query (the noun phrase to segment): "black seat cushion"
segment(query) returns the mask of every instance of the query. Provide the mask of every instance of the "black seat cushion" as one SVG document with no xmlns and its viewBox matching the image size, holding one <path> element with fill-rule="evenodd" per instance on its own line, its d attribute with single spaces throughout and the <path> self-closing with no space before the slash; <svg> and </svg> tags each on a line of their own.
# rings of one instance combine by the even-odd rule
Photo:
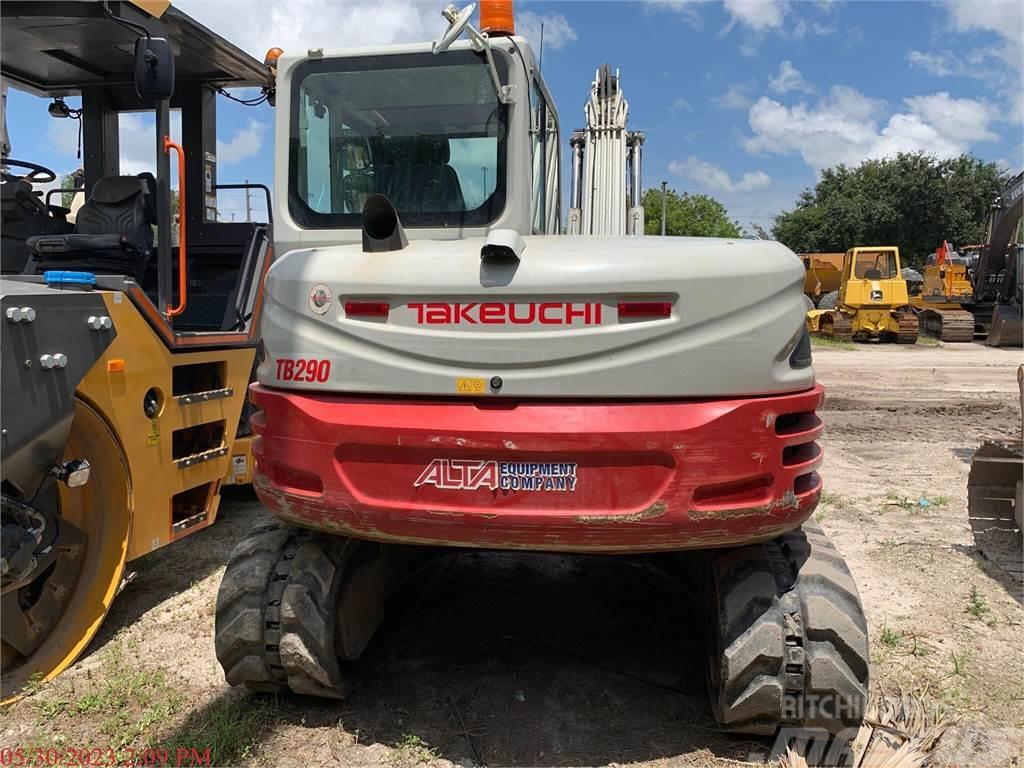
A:
<svg viewBox="0 0 1024 768">
<path fill-rule="evenodd" d="M 66 253 L 78 251 L 89 251 L 128 248 L 132 245 L 126 241 L 122 245 L 122 236 L 117 234 L 70 234 L 36 236 L 29 239 L 36 253 L 41 254 Z"/>
</svg>

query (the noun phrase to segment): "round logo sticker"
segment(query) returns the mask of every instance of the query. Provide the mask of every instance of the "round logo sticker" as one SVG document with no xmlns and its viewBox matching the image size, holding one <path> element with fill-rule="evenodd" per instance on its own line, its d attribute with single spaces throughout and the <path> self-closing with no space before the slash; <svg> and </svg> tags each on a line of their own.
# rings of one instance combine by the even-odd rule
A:
<svg viewBox="0 0 1024 768">
<path fill-rule="evenodd" d="M 318 315 L 322 315 L 326 313 L 331 305 L 332 297 L 330 289 L 325 284 L 318 284 L 313 286 L 309 295 L 309 305 L 311 310 Z"/>
</svg>

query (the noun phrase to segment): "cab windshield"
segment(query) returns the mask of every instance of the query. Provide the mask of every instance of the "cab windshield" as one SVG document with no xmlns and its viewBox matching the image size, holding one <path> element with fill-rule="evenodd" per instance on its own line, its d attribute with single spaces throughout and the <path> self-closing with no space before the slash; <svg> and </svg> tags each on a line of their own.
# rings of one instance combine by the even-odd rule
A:
<svg viewBox="0 0 1024 768">
<path fill-rule="evenodd" d="M 891 251 L 860 251 L 855 254 L 854 277 L 864 279 L 874 280 L 891 279 L 896 277 L 896 260 L 895 253 Z"/>
<path fill-rule="evenodd" d="M 484 58 L 466 50 L 439 55 L 415 54 L 304 61 L 297 69 L 293 85 L 289 186 L 291 215 L 303 226 L 324 228 L 359 227 L 362 205 L 372 193 L 384 194 L 393 203 L 405 225 L 425 227 L 483 225 L 497 218 L 505 204 L 504 166 L 507 108 L 500 103 Z M 505 79 L 505 57 L 495 56 L 501 78 Z"/>
</svg>

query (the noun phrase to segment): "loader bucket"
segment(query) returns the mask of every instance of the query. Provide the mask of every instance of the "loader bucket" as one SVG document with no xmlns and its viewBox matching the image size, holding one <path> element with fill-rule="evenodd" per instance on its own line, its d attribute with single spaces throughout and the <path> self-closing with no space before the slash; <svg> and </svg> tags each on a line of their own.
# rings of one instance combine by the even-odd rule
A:
<svg viewBox="0 0 1024 768">
<path fill-rule="evenodd" d="M 1024 501 L 1022 495 L 1024 472 L 1024 451 L 1021 441 L 987 441 L 974 453 L 968 478 L 968 513 L 977 546 L 985 556 L 1003 569 L 1019 586 L 1024 575 L 1024 563 L 1022 559 L 1022 528 L 1024 524 Z"/>
<path fill-rule="evenodd" d="M 997 305 L 993 310 L 992 322 L 986 341 L 986 345 L 999 347 L 1008 346 L 1021 347 L 1024 343 L 1024 323 L 1019 309 L 1009 305 Z"/>
</svg>

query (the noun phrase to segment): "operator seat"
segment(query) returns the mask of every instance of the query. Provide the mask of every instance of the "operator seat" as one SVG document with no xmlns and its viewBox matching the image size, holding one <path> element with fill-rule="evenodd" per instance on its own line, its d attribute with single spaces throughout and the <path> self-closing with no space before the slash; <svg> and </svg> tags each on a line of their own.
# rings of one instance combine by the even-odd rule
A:
<svg viewBox="0 0 1024 768">
<path fill-rule="evenodd" d="M 384 142 L 376 149 L 374 174 L 376 191 L 389 199 L 400 215 L 406 211 L 417 213 L 446 212 L 460 212 L 465 210 L 464 198 L 457 173 L 449 164 L 450 156 L 449 142 L 445 137 L 419 136 L 406 138 L 393 138 Z"/>
<path fill-rule="evenodd" d="M 78 211 L 73 233 L 30 237 L 27 242 L 33 250 L 33 256 L 26 269 L 26 274 L 39 274 L 48 270 L 83 270 L 100 273 L 125 275 L 141 282 L 153 252 L 153 227 L 157 222 L 155 177 L 150 173 L 143 173 L 136 176 L 103 177 L 96 182 L 89 197 Z"/>
<path fill-rule="evenodd" d="M 34 235 L 59 234 L 72 232 L 73 228 L 65 219 L 69 209 L 57 206 L 47 206 L 33 188 L 32 184 L 24 179 L 18 178 L 0 182 L 0 265 L 4 274 L 21 274 L 32 254 L 32 249 L 26 241 Z"/>
</svg>

